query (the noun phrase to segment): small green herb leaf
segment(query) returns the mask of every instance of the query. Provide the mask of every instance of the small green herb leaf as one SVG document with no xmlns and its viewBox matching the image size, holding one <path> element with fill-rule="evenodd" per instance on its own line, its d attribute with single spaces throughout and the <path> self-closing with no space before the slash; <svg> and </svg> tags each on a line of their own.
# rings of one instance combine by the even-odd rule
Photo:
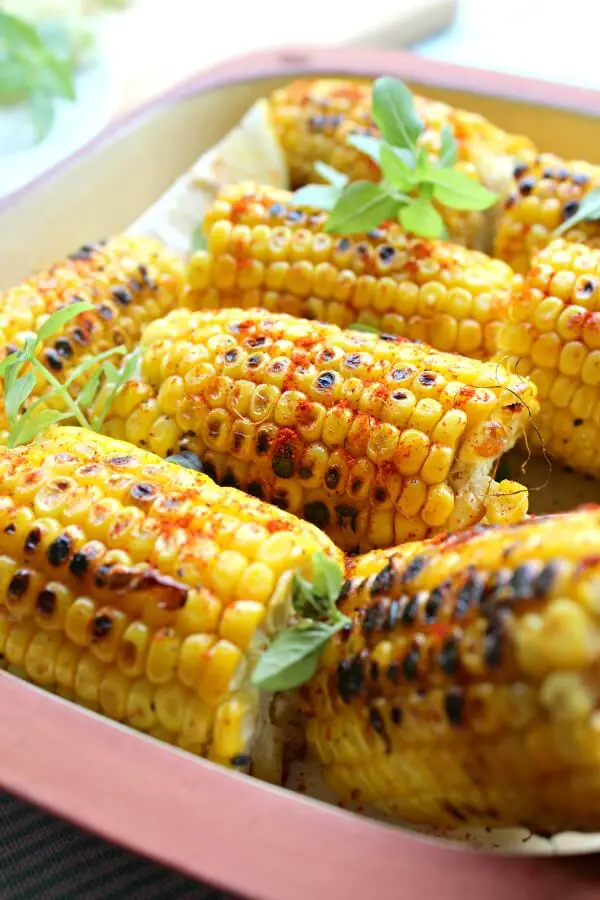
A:
<svg viewBox="0 0 600 900">
<path fill-rule="evenodd" d="M 37 344 L 42 343 L 51 337 L 72 319 L 85 312 L 93 310 L 95 308 L 93 304 L 87 301 L 75 301 L 57 310 L 49 316 L 39 329 L 37 335 Z"/>
<path fill-rule="evenodd" d="M 273 691 L 291 690 L 307 682 L 316 672 L 321 654 L 329 640 L 345 623 L 346 619 L 342 618 L 331 624 L 318 622 L 304 628 L 292 627 L 280 632 L 259 659 L 252 676 L 252 684 L 262 689 Z"/>
<path fill-rule="evenodd" d="M 91 423 L 92 430 L 99 431 L 101 428 L 109 411 L 113 401 L 126 382 L 134 378 L 139 372 L 139 366 L 141 358 L 141 348 L 138 346 L 125 358 L 122 367 L 118 370 L 109 362 L 104 364 L 105 385 L 107 388 L 107 395 L 101 410 L 93 419 Z"/>
<path fill-rule="evenodd" d="M 410 90 L 400 81 L 391 77 L 386 76 L 376 80 L 373 87 L 372 96 L 372 108 L 374 120 L 379 128 L 384 139 L 389 143 L 400 148 L 414 149 L 419 136 L 423 132 L 424 127 L 415 109 L 413 96 Z"/>
<path fill-rule="evenodd" d="M 102 368 L 98 368 L 84 386 L 79 395 L 78 402 L 81 407 L 85 409 L 92 405 L 100 389 L 102 381 L 103 372 Z"/>
<path fill-rule="evenodd" d="M 438 201 L 449 208 L 477 211 L 486 209 L 497 203 L 498 197 L 466 174 L 455 169 L 441 169 L 434 172 L 430 177 L 433 184 L 433 195 Z"/>
<path fill-rule="evenodd" d="M 371 135 L 350 135 L 347 139 L 348 144 L 362 153 L 366 155 L 378 165 L 380 164 L 380 160 L 381 140 Z"/>
<path fill-rule="evenodd" d="M 448 168 L 454 166 L 458 157 L 458 145 L 456 141 L 452 127 L 447 122 L 442 128 L 440 136 L 440 154 L 438 164 L 439 168 Z"/>
<path fill-rule="evenodd" d="M 52 127 L 54 120 L 54 106 L 52 100 L 46 93 L 39 91 L 35 91 L 30 94 L 28 101 L 28 105 L 31 121 L 34 128 L 36 139 L 40 143 L 49 133 Z"/>
<path fill-rule="evenodd" d="M 382 172 L 386 180 L 401 191 L 409 191 L 415 186 L 416 182 L 415 173 L 402 157 L 387 143 L 383 142 L 381 145 L 381 156 L 380 154 Z"/>
<path fill-rule="evenodd" d="M 353 331 L 367 333 L 380 334 L 380 330 L 372 326 L 358 322 L 348 325 L 347 330 L 351 330 Z"/>
<path fill-rule="evenodd" d="M 554 236 L 560 236 L 576 225 L 584 221 L 596 221 L 600 219 L 600 187 L 593 189 L 583 197 L 576 212 L 559 225 L 554 232 Z"/>
<path fill-rule="evenodd" d="M 37 434 L 54 424 L 72 418 L 71 412 L 61 412 L 57 410 L 47 409 L 43 409 L 31 414 L 27 413 L 23 414 L 18 420 L 14 428 L 10 433 L 7 440 L 7 447 L 12 448 L 27 443 L 37 436 Z"/>
<path fill-rule="evenodd" d="M 343 574 L 338 564 L 323 553 L 320 552 L 315 554 L 312 561 L 313 571 L 313 591 L 316 596 L 327 601 L 328 606 L 334 609 L 343 583 Z"/>
<path fill-rule="evenodd" d="M 300 208 L 308 208 L 331 211 L 339 199 L 343 188 L 337 187 L 330 184 L 326 185 L 314 184 L 316 185 L 307 185 L 294 192 L 292 196 L 294 205 Z"/>
<path fill-rule="evenodd" d="M 27 93 L 29 88 L 29 80 L 26 66 L 19 60 L 8 59 L 0 58 L 0 96 L 8 102 L 18 99 Z"/>
<path fill-rule="evenodd" d="M 418 199 L 410 204 L 405 206 L 400 209 L 399 218 L 402 225 L 406 230 L 417 236 L 431 239 L 439 237 L 444 228 L 444 222 L 442 217 L 432 204 L 426 200 Z"/>
<path fill-rule="evenodd" d="M 15 379 L 11 384 L 5 395 L 5 408 L 8 420 L 11 426 L 15 423 L 21 407 L 25 401 L 30 395 L 36 383 L 36 377 L 33 372 L 29 372 L 24 375 Z"/>
<path fill-rule="evenodd" d="M 349 177 L 341 172 L 321 161 L 317 161 L 314 165 L 314 169 L 320 177 L 331 185 L 342 189 L 349 183 Z"/>
<path fill-rule="evenodd" d="M 383 185 L 369 182 L 356 182 L 349 185 L 333 208 L 324 229 L 341 235 L 366 232 L 378 227 L 384 220 L 395 217 L 399 204 L 398 199 L 391 195 Z"/>
</svg>

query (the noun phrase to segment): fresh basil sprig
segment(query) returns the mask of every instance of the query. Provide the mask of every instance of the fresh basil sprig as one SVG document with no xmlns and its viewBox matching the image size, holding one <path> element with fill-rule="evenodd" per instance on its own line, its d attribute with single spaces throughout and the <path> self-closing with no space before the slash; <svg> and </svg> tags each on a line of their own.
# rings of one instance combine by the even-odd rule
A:
<svg viewBox="0 0 600 900">
<path fill-rule="evenodd" d="M 336 606 L 343 581 L 343 575 L 338 565 L 322 553 L 317 553 L 313 560 L 313 583 L 295 574 L 292 589 L 292 603 L 299 620 L 277 635 L 260 657 L 252 676 L 252 684 L 265 690 L 276 691 L 291 690 L 305 683 L 314 675 L 323 651 L 330 638 L 350 621 Z"/>
<path fill-rule="evenodd" d="M 595 221 L 600 220 L 600 186 L 590 191 L 582 199 L 576 212 L 570 217 L 565 220 L 554 232 L 554 236 L 560 236 L 576 225 L 584 221 Z"/>
<path fill-rule="evenodd" d="M 26 99 L 37 140 L 42 140 L 53 125 L 56 99 L 62 98 L 75 101 L 75 92 L 72 63 L 55 52 L 50 41 L 45 38 L 39 29 L 19 18 L 4 12 L 0 12 L 0 103 L 11 103 Z"/>
<path fill-rule="evenodd" d="M 330 211 L 324 227 L 326 231 L 342 235 L 368 232 L 389 220 L 397 219 L 406 230 L 420 237 L 433 238 L 447 236 L 443 219 L 434 203 L 454 209 L 476 211 L 487 209 L 497 202 L 498 197 L 469 176 L 453 167 L 458 157 L 458 146 L 451 127 L 446 123 L 440 134 L 440 154 L 437 160 L 430 157 L 426 149 L 417 145 L 424 128 L 415 108 L 413 95 L 403 83 L 391 77 L 382 77 L 375 81 L 372 93 L 372 114 L 381 136 L 355 135 L 348 136 L 348 144 L 368 156 L 381 168 L 381 180 L 377 183 L 362 181 L 348 183 L 347 177 L 321 162 L 315 165 L 316 172 L 328 183 L 324 185 L 307 185 L 293 193 L 294 203 L 299 206 Z"/>
<path fill-rule="evenodd" d="M 127 356 L 121 369 L 117 370 L 108 357 L 115 355 L 124 355 L 127 351 L 122 345 L 83 360 L 62 384 L 38 358 L 37 351 L 41 344 L 49 339 L 73 318 L 94 308 L 93 304 L 83 301 L 76 301 L 52 313 L 41 326 L 35 338 L 25 340 L 23 347 L 5 357 L 0 364 L 0 376 L 3 382 L 4 405 L 10 429 L 7 444 L 11 448 L 28 442 L 49 426 L 72 418 L 83 427 L 97 431 L 101 428 L 112 401 L 124 383 L 134 375 L 138 363 L 139 351 L 135 351 Z M 96 367 L 96 371 L 84 386 L 77 399 L 72 398 L 69 388 L 92 367 Z M 24 407 L 37 382 L 38 374 L 48 383 L 49 389 L 30 405 Z M 105 387 L 107 394 L 101 409 L 90 421 L 85 411 L 92 406 L 98 395 L 101 387 Z M 47 407 L 48 401 L 61 400 L 62 410 Z"/>
</svg>

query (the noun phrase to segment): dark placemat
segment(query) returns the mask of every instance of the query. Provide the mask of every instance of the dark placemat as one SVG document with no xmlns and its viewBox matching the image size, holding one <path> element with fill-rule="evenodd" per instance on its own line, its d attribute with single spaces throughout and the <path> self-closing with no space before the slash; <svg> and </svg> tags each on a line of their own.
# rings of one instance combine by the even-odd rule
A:
<svg viewBox="0 0 600 900">
<path fill-rule="evenodd" d="M 0 900 L 97 900 L 181 900 L 235 900 L 227 895 L 209 888 L 106 842 L 7 794 L 0 792 Z"/>
</svg>

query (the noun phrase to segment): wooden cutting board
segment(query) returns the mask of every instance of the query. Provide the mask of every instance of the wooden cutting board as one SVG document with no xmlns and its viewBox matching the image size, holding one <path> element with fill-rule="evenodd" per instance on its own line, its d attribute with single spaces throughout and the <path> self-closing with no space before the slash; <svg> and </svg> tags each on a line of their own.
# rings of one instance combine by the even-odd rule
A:
<svg viewBox="0 0 600 900">
<path fill-rule="evenodd" d="M 374 0 L 369 4 L 352 4 L 345 0 L 295 0 L 289 4 L 278 0 L 228 0 L 137 0 L 130 9 L 118 15 L 119 24 L 111 32 L 111 66 L 116 66 L 120 97 L 118 116 L 131 111 L 166 90 L 188 79 L 201 70 L 235 56 L 257 50 L 292 44 L 367 44 L 396 48 L 407 47 L 448 27 L 455 14 L 458 0 Z"/>
</svg>

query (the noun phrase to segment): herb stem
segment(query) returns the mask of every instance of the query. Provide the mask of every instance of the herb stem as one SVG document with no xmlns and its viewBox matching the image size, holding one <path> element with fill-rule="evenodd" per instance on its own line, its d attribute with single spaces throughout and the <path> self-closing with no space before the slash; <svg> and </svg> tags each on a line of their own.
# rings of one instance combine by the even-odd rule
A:
<svg viewBox="0 0 600 900">
<path fill-rule="evenodd" d="M 100 362 L 115 354 L 122 355 L 127 352 L 125 347 L 119 346 L 105 351 L 82 362 L 65 381 L 64 387 L 67 388 L 73 384 L 73 382 L 80 378 L 91 366 L 95 366 Z"/>
<path fill-rule="evenodd" d="M 89 424 L 85 416 L 77 404 L 70 395 L 64 386 L 60 384 L 42 363 L 35 357 L 32 357 L 31 363 L 55 389 L 55 392 L 61 395 L 67 407 L 83 428 L 89 428 Z M 47 400 L 47 396 L 43 399 Z"/>
</svg>

